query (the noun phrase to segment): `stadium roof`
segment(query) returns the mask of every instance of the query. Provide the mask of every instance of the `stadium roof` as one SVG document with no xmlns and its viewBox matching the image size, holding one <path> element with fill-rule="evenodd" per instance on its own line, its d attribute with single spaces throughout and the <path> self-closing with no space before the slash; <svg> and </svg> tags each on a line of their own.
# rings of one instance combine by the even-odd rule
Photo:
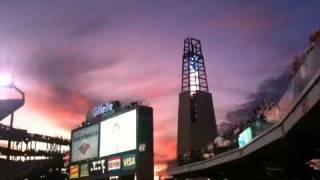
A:
<svg viewBox="0 0 320 180">
<path fill-rule="evenodd" d="M 19 108 L 24 105 L 24 99 L 9 99 L 7 100 L 0 100 L 0 121 L 15 111 Z"/>
</svg>

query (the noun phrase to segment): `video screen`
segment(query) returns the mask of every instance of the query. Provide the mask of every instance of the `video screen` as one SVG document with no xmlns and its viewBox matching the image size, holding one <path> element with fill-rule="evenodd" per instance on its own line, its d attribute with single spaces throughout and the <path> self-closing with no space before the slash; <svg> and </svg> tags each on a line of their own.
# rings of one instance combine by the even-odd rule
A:
<svg viewBox="0 0 320 180">
<path fill-rule="evenodd" d="M 123 152 L 136 149 L 136 110 L 132 110 L 130 111 L 125 113 L 101 122 L 100 141 L 100 157 L 106 156 Z"/>
<path fill-rule="evenodd" d="M 74 132 L 72 135 L 72 151 L 71 162 L 74 162 L 88 159 L 90 158 L 94 158 L 98 156 L 98 150 L 99 128 L 99 124 L 84 128 Z"/>
<path fill-rule="evenodd" d="M 249 127 L 246 129 L 240 134 L 238 139 L 239 147 L 242 147 L 248 144 L 252 139 L 252 131 L 251 127 Z"/>
</svg>

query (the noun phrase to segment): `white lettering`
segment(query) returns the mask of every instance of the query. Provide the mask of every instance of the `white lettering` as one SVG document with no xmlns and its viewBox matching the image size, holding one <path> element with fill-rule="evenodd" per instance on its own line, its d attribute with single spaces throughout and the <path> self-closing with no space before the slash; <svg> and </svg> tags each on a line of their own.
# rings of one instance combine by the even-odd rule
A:
<svg viewBox="0 0 320 180">
<path fill-rule="evenodd" d="M 104 113 L 113 111 L 113 103 L 111 102 L 107 102 L 109 103 L 105 103 L 94 108 L 92 112 L 92 116 L 95 117 L 99 115 Z"/>
<path fill-rule="evenodd" d="M 135 165 L 135 158 L 133 157 L 128 157 L 130 158 L 126 158 L 124 161 L 124 166 L 131 166 Z"/>
</svg>

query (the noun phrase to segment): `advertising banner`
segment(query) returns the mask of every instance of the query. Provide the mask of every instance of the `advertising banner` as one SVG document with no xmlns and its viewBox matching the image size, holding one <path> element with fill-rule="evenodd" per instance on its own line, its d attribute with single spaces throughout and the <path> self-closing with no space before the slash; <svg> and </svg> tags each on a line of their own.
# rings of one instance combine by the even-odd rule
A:
<svg viewBox="0 0 320 180">
<path fill-rule="evenodd" d="M 106 162 L 106 160 L 104 159 L 100 159 L 98 160 L 92 161 L 89 166 L 89 172 L 90 172 L 89 174 L 94 176 L 96 175 L 100 175 L 105 173 L 107 169 Z"/>
<path fill-rule="evenodd" d="M 135 154 L 130 154 L 128 155 L 124 155 L 122 158 L 122 169 L 125 170 L 134 170 L 136 165 L 136 159 Z"/>
<path fill-rule="evenodd" d="M 80 167 L 80 177 L 85 177 L 89 176 L 89 164 L 87 163 L 83 164 L 81 164 Z"/>
<path fill-rule="evenodd" d="M 108 171 L 117 170 L 121 169 L 121 158 L 119 157 L 114 157 L 108 160 Z"/>
<path fill-rule="evenodd" d="M 136 149 L 136 121 L 137 119 L 136 114 L 136 110 L 132 110 L 132 111 L 127 112 L 111 118 L 101 122 L 100 143 L 100 157 L 102 157 L 119 153 L 127 151 Z"/>
<path fill-rule="evenodd" d="M 74 166 L 70 166 L 70 179 L 79 178 L 79 165 L 72 165 Z"/>
<path fill-rule="evenodd" d="M 99 130 L 99 126 L 98 124 L 92 126 L 75 131 L 72 135 L 72 153 L 71 162 L 74 162 L 84 160 L 91 158 L 94 158 L 98 156 L 98 148 Z"/>
</svg>

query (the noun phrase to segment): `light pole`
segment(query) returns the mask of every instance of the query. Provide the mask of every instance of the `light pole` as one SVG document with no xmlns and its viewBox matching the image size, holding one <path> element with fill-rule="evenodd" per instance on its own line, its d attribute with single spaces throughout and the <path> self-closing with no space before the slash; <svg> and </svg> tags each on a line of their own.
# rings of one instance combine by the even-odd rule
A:
<svg viewBox="0 0 320 180">
<path fill-rule="evenodd" d="M 21 96 L 22 104 L 23 105 L 25 101 L 25 93 L 20 89 L 16 86 L 14 84 L 11 79 L 7 77 L 9 76 L 1 76 L 0 79 L 0 87 L 3 88 L 8 88 L 13 89 L 18 92 Z M 14 112 L 15 111 L 11 112 L 10 122 L 9 131 L 11 130 L 13 126 Z M 9 137 L 8 144 L 8 150 L 12 149 L 11 148 L 11 141 Z M 7 160 L 11 159 L 10 158 L 10 155 L 7 155 Z"/>
</svg>

